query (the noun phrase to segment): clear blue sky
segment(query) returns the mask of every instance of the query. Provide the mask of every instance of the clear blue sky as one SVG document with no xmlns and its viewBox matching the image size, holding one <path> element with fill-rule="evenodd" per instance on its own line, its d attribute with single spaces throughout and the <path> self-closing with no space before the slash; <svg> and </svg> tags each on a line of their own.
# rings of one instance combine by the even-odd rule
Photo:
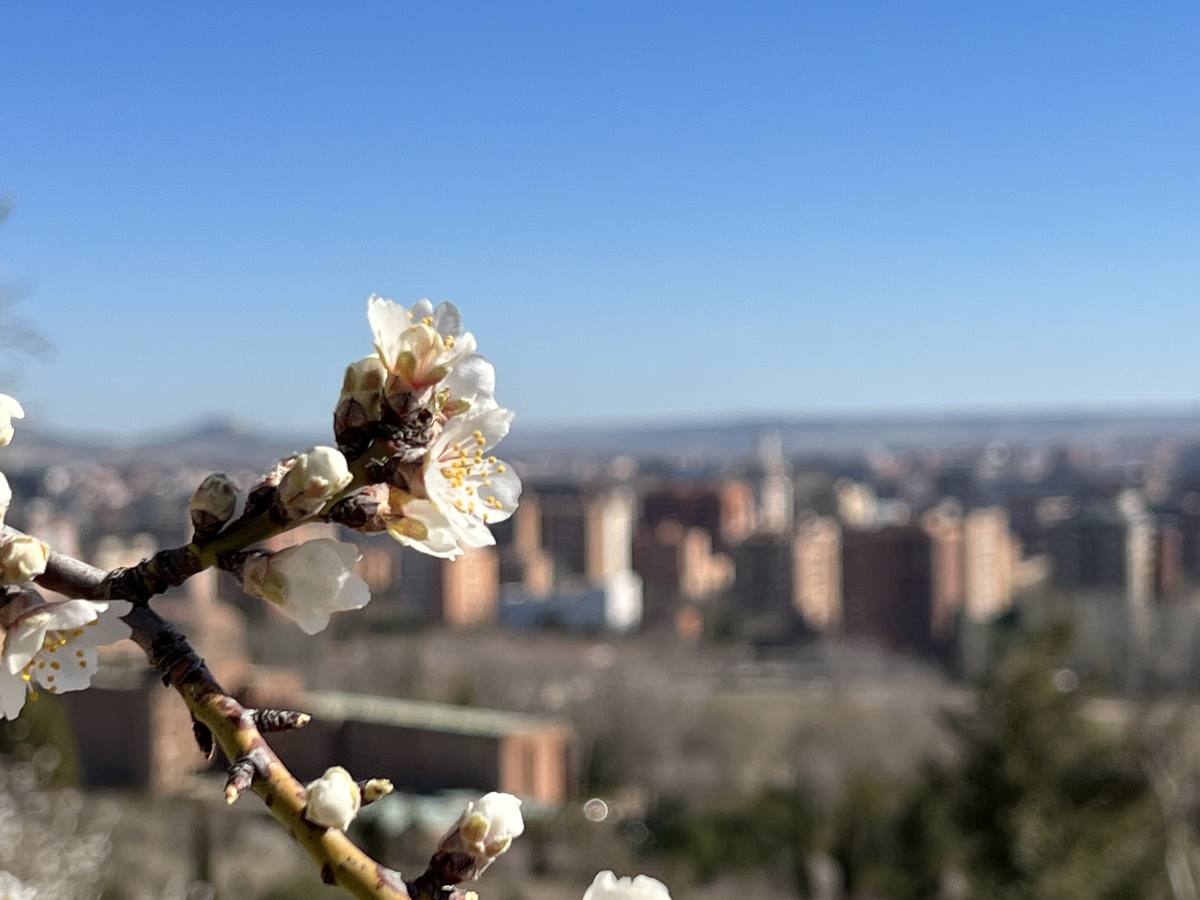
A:
<svg viewBox="0 0 1200 900">
<path fill-rule="evenodd" d="M 500 396 L 526 422 L 704 417 L 712 414 L 1193 401 L 1200 393 L 1200 5 L 1190 3 L 402 3 L 7 3 L 0 12 L 0 186 L 18 205 L 0 231 L 1 274 L 32 285 L 19 309 L 56 343 L 53 362 L 0 359 L 33 418 L 83 428 L 155 427 L 222 410 L 271 426 L 318 428 L 327 420 L 344 363 L 367 351 L 366 294 L 455 299 L 500 373 Z"/>
</svg>

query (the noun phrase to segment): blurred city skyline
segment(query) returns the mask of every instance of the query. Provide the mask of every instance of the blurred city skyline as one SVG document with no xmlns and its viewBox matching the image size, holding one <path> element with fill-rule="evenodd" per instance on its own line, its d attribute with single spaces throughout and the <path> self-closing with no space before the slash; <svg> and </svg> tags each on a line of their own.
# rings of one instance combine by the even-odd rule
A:
<svg viewBox="0 0 1200 900">
<path fill-rule="evenodd" d="M 519 427 L 859 412 L 1189 406 L 1197 396 L 1197 197 L 1200 124 L 1187 110 L 1200 74 L 1194 42 L 1200 11 L 1188 4 L 1130 7 L 1072 3 L 994 8 L 866 5 L 841 9 L 774 4 L 747 9 L 696 3 L 679 12 L 639 5 L 412 8 L 374 3 L 351 12 L 269 4 L 252 9 L 8 7 L 0 16 L 9 40 L 0 63 L 0 188 L 16 205 L 0 232 L 0 281 L 29 294 L 15 309 L 57 349 L 47 360 L 3 357 L 4 386 L 25 401 L 32 422 L 91 432 L 157 429 L 222 412 L 274 429 L 325 427 L 344 365 L 369 350 L 365 296 L 453 298 L 499 371 L 499 399 L 517 410 Z"/>
</svg>

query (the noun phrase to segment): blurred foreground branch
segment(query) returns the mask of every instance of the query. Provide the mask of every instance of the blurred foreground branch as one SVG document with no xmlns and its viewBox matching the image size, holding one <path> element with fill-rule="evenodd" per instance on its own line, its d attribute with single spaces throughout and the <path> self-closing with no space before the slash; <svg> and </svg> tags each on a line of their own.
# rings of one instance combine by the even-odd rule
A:
<svg viewBox="0 0 1200 900">
<path fill-rule="evenodd" d="M 274 817 L 319 866 L 323 882 L 337 885 L 361 900 L 449 900 L 467 897 L 450 886 L 460 879 L 462 865 L 438 850 L 425 873 L 407 886 L 399 874 L 364 854 L 341 830 L 315 825 L 305 818 L 306 791 L 270 747 L 258 726 L 275 730 L 307 724 L 307 715 L 247 709 L 223 690 L 186 638 L 142 601 L 124 619 L 133 631 L 131 636 L 167 683 L 179 693 L 193 718 L 200 751 L 211 754 L 214 740 L 233 767 L 226 797 L 232 802 L 247 786 L 255 792 Z M 52 550 L 44 573 L 36 579 L 39 585 L 69 597 L 93 600 L 126 599 L 113 586 L 125 584 L 120 571 L 108 572 Z M 7 534 L 20 534 L 13 529 L 6 528 Z"/>
</svg>

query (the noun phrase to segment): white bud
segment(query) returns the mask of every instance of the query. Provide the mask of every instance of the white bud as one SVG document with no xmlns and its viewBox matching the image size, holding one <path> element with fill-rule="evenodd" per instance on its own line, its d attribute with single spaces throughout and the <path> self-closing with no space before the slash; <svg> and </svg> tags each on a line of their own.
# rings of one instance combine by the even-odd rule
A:
<svg viewBox="0 0 1200 900">
<path fill-rule="evenodd" d="M 523 833 L 524 825 L 520 810 L 521 801 L 511 794 L 492 792 L 475 801 L 470 802 L 455 825 L 441 841 L 442 848 L 468 855 L 471 860 L 470 877 L 476 878 L 499 856 L 508 850 L 513 840 Z"/>
<path fill-rule="evenodd" d="M 368 584 L 352 571 L 361 555 L 354 545 L 323 537 L 273 553 L 253 556 L 244 563 L 242 579 L 243 588 L 247 593 L 275 604 L 308 634 L 315 634 L 325 629 L 333 612 L 362 608 L 370 601 Z"/>
<path fill-rule="evenodd" d="M 346 830 L 358 813 L 361 803 L 360 789 L 348 772 L 340 766 L 330 767 L 320 778 L 306 785 L 306 804 L 304 815 L 310 822 L 325 827 Z"/>
<path fill-rule="evenodd" d="M 190 514 L 193 525 L 198 532 L 214 532 L 231 520 L 236 510 L 239 491 L 237 485 L 224 473 L 214 473 L 206 477 L 193 493 L 190 503 Z"/>
<path fill-rule="evenodd" d="M 24 418 L 24 411 L 20 403 L 14 398 L 8 395 L 0 394 L 0 447 L 5 447 L 10 443 L 14 435 L 12 420 Z"/>
<path fill-rule="evenodd" d="M 603 871 L 598 874 L 583 896 L 583 900 L 670 900 L 669 891 L 663 883 L 644 875 L 617 878 L 612 871 Z"/>
<path fill-rule="evenodd" d="M 339 404 L 348 399 L 356 401 L 364 410 L 369 420 L 376 421 L 380 418 L 384 385 L 387 377 L 387 371 L 377 355 L 370 355 L 348 366 L 345 373 Z"/>
<path fill-rule="evenodd" d="M 49 553 L 49 546 L 37 538 L 26 535 L 13 535 L 0 544 L 0 582 L 11 584 L 17 584 L 30 582 L 45 571 Z"/>
<path fill-rule="evenodd" d="M 325 446 L 319 446 L 296 457 L 291 467 L 283 477 L 279 487 L 279 498 L 283 508 L 290 518 L 294 519 L 307 517 L 317 512 L 353 480 L 345 458 L 337 449 Z"/>
</svg>

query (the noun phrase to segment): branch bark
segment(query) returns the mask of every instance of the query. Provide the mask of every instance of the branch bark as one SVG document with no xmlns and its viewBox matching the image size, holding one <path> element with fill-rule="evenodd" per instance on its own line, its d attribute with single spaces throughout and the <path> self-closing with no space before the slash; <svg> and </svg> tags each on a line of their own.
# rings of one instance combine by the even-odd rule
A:
<svg viewBox="0 0 1200 900">
<path fill-rule="evenodd" d="M 69 597 L 95 600 L 130 599 L 137 605 L 124 619 L 152 666 L 162 673 L 163 682 L 178 691 L 194 720 L 201 752 L 211 752 L 213 738 L 231 765 L 250 772 L 250 786 L 274 817 L 318 865 L 322 880 L 364 900 L 463 900 L 470 895 L 457 892 L 446 879 L 454 869 L 436 852 L 426 872 L 410 883 L 360 850 L 342 831 L 314 825 L 304 818 L 305 788 L 286 768 L 262 735 L 260 711 L 247 709 L 223 690 L 184 635 L 147 605 L 146 589 L 156 587 L 158 593 L 173 585 L 174 577 L 129 576 L 140 569 L 150 573 L 165 571 L 156 564 L 108 572 L 52 550 L 45 572 L 37 580 L 38 585 Z M 307 716 L 297 715 L 291 720 L 297 726 L 308 722 Z M 155 561 L 188 549 L 157 554 Z M 15 529 L 4 527 L 6 532 L 17 534 Z M 174 571 L 185 572 L 187 564 Z"/>
</svg>

